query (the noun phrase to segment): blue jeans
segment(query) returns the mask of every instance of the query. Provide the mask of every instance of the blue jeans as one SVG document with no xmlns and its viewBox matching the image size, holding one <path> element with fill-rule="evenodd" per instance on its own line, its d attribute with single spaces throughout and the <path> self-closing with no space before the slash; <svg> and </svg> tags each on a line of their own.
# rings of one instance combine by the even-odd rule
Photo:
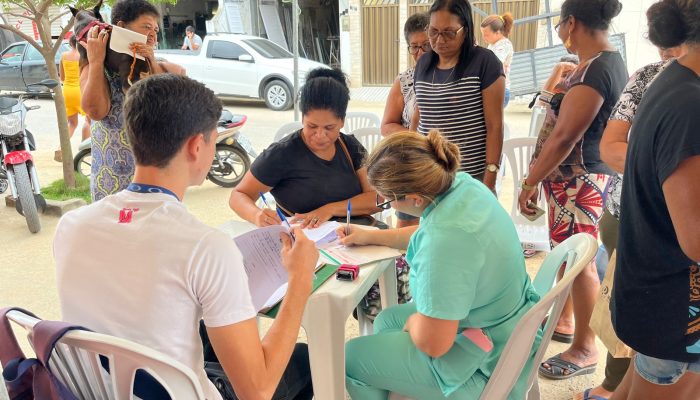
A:
<svg viewBox="0 0 700 400">
<path fill-rule="evenodd" d="M 700 361 L 690 363 L 680 362 L 672 360 L 665 360 L 652 357 L 637 353 L 634 358 L 635 369 L 641 377 L 653 384 L 660 385 L 670 385 L 675 384 L 687 371 L 700 374 Z"/>
</svg>

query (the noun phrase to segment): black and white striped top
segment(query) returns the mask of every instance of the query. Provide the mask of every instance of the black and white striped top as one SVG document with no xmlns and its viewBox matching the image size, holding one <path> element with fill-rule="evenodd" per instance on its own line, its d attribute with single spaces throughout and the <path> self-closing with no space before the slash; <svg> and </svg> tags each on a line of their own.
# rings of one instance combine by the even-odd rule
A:
<svg viewBox="0 0 700 400">
<path fill-rule="evenodd" d="M 420 58 L 415 73 L 415 88 L 417 105 L 420 111 L 419 133 L 426 134 L 433 129 L 438 129 L 448 140 L 459 146 L 461 157 L 461 170 L 475 176 L 484 173 L 486 161 L 486 127 L 483 109 L 482 91 L 496 81 L 503 73 L 502 65 L 492 51 L 479 47 L 474 47 L 470 62 L 462 74 L 452 69 L 443 70 L 437 68 L 437 65 L 429 66 L 432 54 L 427 54 Z"/>
</svg>

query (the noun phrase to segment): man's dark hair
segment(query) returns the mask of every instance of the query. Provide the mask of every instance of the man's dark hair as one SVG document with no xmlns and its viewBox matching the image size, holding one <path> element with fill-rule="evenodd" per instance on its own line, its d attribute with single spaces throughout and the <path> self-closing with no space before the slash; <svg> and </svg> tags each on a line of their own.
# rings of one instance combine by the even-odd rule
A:
<svg viewBox="0 0 700 400">
<path fill-rule="evenodd" d="M 700 43 L 700 1 L 684 0 L 662 0 L 649 7 L 646 14 L 648 21 L 648 33 L 649 39 L 655 46 L 663 48 L 675 47 L 685 43 Z"/>
<path fill-rule="evenodd" d="M 461 76 L 464 72 L 469 63 L 472 50 L 475 46 L 475 39 L 474 26 L 472 14 L 472 8 L 468 0 L 436 0 L 432 5 L 429 11 L 431 15 L 436 12 L 443 10 L 447 11 L 451 14 L 457 16 L 463 26 L 464 39 L 459 56 L 458 62 L 455 68 L 455 72 L 454 76 Z M 428 54 L 431 58 L 429 63 L 426 64 L 426 69 L 429 69 L 437 64 L 439 60 L 438 54 L 433 52 Z"/>
<path fill-rule="evenodd" d="M 111 23 L 116 24 L 120 21 L 128 24 L 145 14 L 147 14 L 159 17 L 160 14 L 157 8 L 146 0 L 118 0 L 112 8 L 111 15 Z"/>
<path fill-rule="evenodd" d="M 619 0 L 566 0 L 561 7 L 561 15 L 562 19 L 572 16 L 582 23 L 590 29 L 607 31 L 609 27 L 611 20 L 619 14 L 622 8 L 622 5 Z"/>
<path fill-rule="evenodd" d="M 185 30 L 186 32 L 190 32 L 194 33 L 195 31 L 194 27 L 190 25 L 188 25 Z"/>
<path fill-rule="evenodd" d="M 139 81 L 128 90 L 124 106 L 124 120 L 127 134 L 137 165 L 165 168 L 189 138 L 202 133 L 206 141 L 215 140 L 208 134 L 215 128 L 222 111 L 222 104 L 213 92 L 202 84 L 185 76 L 170 74 L 158 74 Z M 194 109 L 188 109 L 186 105 L 195 105 Z"/>
<path fill-rule="evenodd" d="M 430 21 L 430 14 L 423 12 L 411 15 L 406 21 L 404 25 L 404 34 L 406 42 L 409 43 L 409 36 L 415 33 L 424 32 L 428 26 Z"/>
<path fill-rule="evenodd" d="M 322 109 L 331 111 L 339 118 L 343 119 L 345 118 L 350 97 L 349 89 L 346 82 L 346 77 L 344 73 L 338 69 L 318 68 L 309 72 L 300 94 L 300 107 L 302 115 L 306 115 L 309 111 Z"/>
</svg>

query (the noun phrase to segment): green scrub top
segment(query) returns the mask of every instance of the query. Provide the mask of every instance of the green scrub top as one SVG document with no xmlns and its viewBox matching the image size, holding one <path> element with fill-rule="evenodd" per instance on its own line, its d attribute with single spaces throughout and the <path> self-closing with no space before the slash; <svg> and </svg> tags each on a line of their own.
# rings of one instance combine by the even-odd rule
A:
<svg viewBox="0 0 700 400">
<path fill-rule="evenodd" d="M 460 332 L 466 328 L 482 328 L 495 346 L 491 352 L 485 353 L 460 334 L 449 352 L 438 359 L 430 359 L 431 368 L 446 397 L 464 383 L 482 389 L 495 367 L 502 350 L 520 318 L 539 300 L 526 272 L 523 254 L 518 236 L 510 217 L 487 187 L 467 174 L 460 172 L 449 190 L 440 196 L 423 212 L 418 230 L 412 235 L 405 258 L 410 266 L 410 287 L 418 313 L 434 318 L 459 321 Z M 513 390 L 512 396 L 523 389 L 524 382 Z M 539 335 L 531 354 L 532 358 L 539 342 Z"/>
</svg>

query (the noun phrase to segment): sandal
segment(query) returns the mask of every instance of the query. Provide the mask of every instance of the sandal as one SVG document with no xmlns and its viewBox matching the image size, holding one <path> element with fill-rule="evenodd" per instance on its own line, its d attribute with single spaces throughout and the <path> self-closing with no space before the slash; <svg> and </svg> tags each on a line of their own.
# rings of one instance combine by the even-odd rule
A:
<svg viewBox="0 0 700 400">
<path fill-rule="evenodd" d="M 543 363 L 541 363 L 538 369 L 539 371 L 539 375 L 546 378 L 554 380 L 562 380 L 571 378 L 575 376 L 590 374 L 595 372 L 597 363 L 582 367 L 561 359 L 561 353 L 548 359 Z M 549 369 L 544 367 L 545 363 L 549 365 Z M 564 373 L 568 371 L 570 373 Z"/>
<path fill-rule="evenodd" d="M 590 394 L 592 388 L 588 388 L 584 390 L 583 395 L 583 399 L 581 400 L 609 400 L 608 398 L 597 395 Z"/>
<path fill-rule="evenodd" d="M 523 250 L 524 259 L 525 258 L 530 258 L 537 254 L 537 252 L 536 250 L 532 250 L 528 249 L 529 250 Z"/>
<path fill-rule="evenodd" d="M 561 343 L 565 343 L 569 344 L 572 343 L 574 338 L 574 334 L 567 334 L 554 331 L 551 340 L 553 340 Z"/>
</svg>

